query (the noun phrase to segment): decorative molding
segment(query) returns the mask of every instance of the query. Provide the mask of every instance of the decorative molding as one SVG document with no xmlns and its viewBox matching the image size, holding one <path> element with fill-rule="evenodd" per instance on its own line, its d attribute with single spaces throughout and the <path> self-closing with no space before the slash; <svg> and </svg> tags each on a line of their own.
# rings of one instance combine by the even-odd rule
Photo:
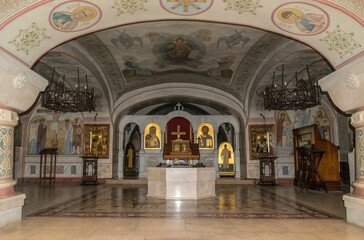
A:
<svg viewBox="0 0 364 240">
<path fill-rule="evenodd" d="M 357 89 L 359 85 L 359 83 L 357 75 L 353 73 L 349 73 L 349 75 L 348 73 L 345 79 L 345 84 L 347 88 L 352 89 Z"/>
<path fill-rule="evenodd" d="M 327 36 L 324 38 L 319 40 L 328 44 L 329 48 L 329 50 L 335 50 L 340 56 L 342 59 L 345 55 L 350 54 L 352 55 L 354 50 L 362 46 L 354 39 L 354 33 L 347 33 L 342 30 L 339 25 L 337 25 L 335 30 L 331 32 L 327 31 Z"/>
<path fill-rule="evenodd" d="M 239 14 L 247 12 L 247 13 L 251 13 L 256 16 L 256 12 L 257 8 L 262 8 L 263 6 L 259 4 L 260 2 L 260 0 L 242 0 L 238 1 L 234 0 L 223 0 L 228 4 L 225 10 L 234 10 L 238 12 Z"/>
<path fill-rule="evenodd" d="M 355 129 L 356 141 L 356 178 L 364 178 L 364 129 L 362 126 L 361 128 L 357 128 Z"/>
<path fill-rule="evenodd" d="M 147 0 L 114 0 L 114 6 L 113 4 L 112 8 L 116 9 L 118 13 L 117 15 L 120 16 L 121 14 L 128 13 L 133 14 L 138 11 L 144 10 L 144 11 L 148 10 L 144 8 L 144 2 L 147 2 Z"/>
<path fill-rule="evenodd" d="M 12 173 L 13 151 L 14 131 L 13 127 L 8 127 L 0 126 L 0 179 L 3 178 L 12 178 Z"/>
<path fill-rule="evenodd" d="M 27 55 L 28 55 L 29 51 L 33 48 L 40 45 L 40 41 L 41 42 L 46 39 L 51 38 L 45 34 L 46 29 L 45 28 L 41 29 L 33 22 L 31 26 L 24 30 L 20 29 L 18 34 L 13 40 L 9 41 L 9 44 L 13 43 L 16 47 L 17 51 L 21 50 L 22 51 Z"/>
<path fill-rule="evenodd" d="M 6 126 L 13 127 L 17 125 L 18 123 L 19 118 L 16 112 L 10 111 L 11 110 L 1 109 L 0 107 L 0 126 Z"/>
<path fill-rule="evenodd" d="M 18 74 L 14 79 L 14 88 L 18 89 L 19 90 L 25 87 L 27 80 L 26 76 L 22 73 L 20 74 Z"/>
</svg>

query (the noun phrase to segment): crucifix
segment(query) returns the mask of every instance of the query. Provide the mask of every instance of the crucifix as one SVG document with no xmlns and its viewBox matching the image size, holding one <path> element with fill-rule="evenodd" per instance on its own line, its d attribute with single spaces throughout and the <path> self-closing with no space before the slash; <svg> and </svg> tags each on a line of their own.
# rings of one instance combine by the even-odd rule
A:
<svg viewBox="0 0 364 240">
<path fill-rule="evenodd" d="M 170 134 L 175 135 L 177 135 L 177 140 L 179 140 L 181 135 L 185 135 L 187 133 L 183 132 L 180 132 L 180 125 L 178 125 L 177 128 L 177 132 L 173 132 Z"/>
</svg>

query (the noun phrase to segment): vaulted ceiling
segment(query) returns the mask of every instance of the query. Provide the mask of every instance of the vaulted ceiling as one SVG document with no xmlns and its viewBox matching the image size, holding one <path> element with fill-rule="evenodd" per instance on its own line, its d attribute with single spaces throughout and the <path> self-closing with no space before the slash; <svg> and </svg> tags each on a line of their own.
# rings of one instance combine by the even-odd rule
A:
<svg viewBox="0 0 364 240">
<path fill-rule="evenodd" d="M 218 89 L 230 94 L 244 105 L 248 104 L 255 95 L 261 93 L 267 84 L 271 84 L 274 70 L 277 79 L 281 79 L 282 64 L 285 65 L 284 78 L 288 80 L 293 78 L 296 71 L 302 70 L 306 65 L 317 62 L 310 67 L 310 75 L 316 80 L 360 57 L 363 53 L 364 39 L 363 26 L 364 6 L 354 0 L 346 5 L 341 1 L 333 0 L 307 1 L 303 2 L 258 0 L 226 1 L 145 1 L 139 0 L 125 1 L 121 0 L 97 1 L 50 1 L 22 0 L 13 1 L 1 0 L 0 5 L 0 48 L 47 79 L 51 79 L 52 69 L 56 69 L 56 79 L 64 74 L 69 85 L 74 86 L 77 82 L 77 67 L 82 80 L 87 73 L 89 84 L 97 89 L 97 95 L 104 106 L 113 111 L 114 105 L 124 94 L 146 87 L 166 83 L 197 84 L 204 85 Z"/>
</svg>

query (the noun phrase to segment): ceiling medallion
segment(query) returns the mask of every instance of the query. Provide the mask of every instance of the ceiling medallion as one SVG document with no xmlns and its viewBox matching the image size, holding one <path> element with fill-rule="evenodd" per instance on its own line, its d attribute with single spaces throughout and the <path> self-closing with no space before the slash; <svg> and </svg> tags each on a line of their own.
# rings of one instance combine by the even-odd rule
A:
<svg viewBox="0 0 364 240">
<path fill-rule="evenodd" d="M 200 14 L 201 13 L 207 10 L 212 6 L 213 2 L 213 0 L 160 0 L 160 4 L 161 4 L 163 8 L 169 12 L 174 14 L 187 16 Z"/>
</svg>

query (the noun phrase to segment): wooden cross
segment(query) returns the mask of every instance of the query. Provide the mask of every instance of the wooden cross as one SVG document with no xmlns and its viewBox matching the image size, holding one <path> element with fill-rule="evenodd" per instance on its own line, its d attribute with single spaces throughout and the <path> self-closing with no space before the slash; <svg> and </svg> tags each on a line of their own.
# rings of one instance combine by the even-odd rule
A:
<svg viewBox="0 0 364 240">
<path fill-rule="evenodd" d="M 178 125 L 177 128 L 177 132 L 172 132 L 172 135 L 177 135 L 177 139 L 181 139 L 180 138 L 181 135 L 185 135 L 187 133 L 183 132 L 180 132 L 180 125 Z"/>
</svg>

